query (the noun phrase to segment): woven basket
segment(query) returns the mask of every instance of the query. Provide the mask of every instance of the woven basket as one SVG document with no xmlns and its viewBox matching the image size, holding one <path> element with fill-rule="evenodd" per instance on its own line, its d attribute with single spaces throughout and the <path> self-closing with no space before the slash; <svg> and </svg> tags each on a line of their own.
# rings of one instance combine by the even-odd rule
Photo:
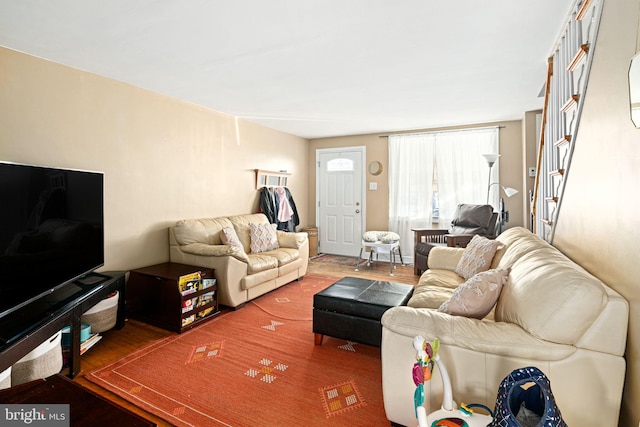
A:
<svg viewBox="0 0 640 427">
<path fill-rule="evenodd" d="M 47 377 L 58 373 L 62 370 L 63 364 L 61 341 L 61 333 L 59 330 L 57 333 L 37 347 L 13 365 L 11 371 L 11 386 L 14 386 L 38 379 Z"/>
<path fill-rule="evenodd" d="M 81 317 L 81 322 L 91 325 L 91 333 L 100 333 L 111 329 L 115 326 L 117 319 L 118 302 L 119 298 L 119 292 L 116 291 L 115 295 L 104 299 L 84 313 Z"/>
</svg>

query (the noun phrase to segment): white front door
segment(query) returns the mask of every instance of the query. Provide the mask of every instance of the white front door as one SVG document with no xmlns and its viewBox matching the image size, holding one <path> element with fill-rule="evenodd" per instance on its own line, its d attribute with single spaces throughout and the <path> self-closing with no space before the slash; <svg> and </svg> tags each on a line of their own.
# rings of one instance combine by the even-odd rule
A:
<svg viewBox="0 0 640 427">
<path fill-rule="evenodd" d="M 321 253 L 351 256 L 358 256 L 361 245 L 361 240 L 366 216 L 363 197 L 364 187 L 363 165 L 365 156 L 365 147 L 348 147 L 336 149 L 319 149 L 316 153 L 318 167 L 316 179 L 317 185 L 316 191 L 317 197 L 317 215 L 318 231 Z"/>
</svg>

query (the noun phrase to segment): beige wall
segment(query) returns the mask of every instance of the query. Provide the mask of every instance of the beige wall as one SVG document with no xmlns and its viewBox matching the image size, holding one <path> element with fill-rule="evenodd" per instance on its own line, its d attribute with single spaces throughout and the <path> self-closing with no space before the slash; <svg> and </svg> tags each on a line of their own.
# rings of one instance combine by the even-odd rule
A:
<svg viewBox="0 0 640 427">
<path fill-rule="evenodd" d="M 257 212 L 258 202 L 254 169 L 279 170 L 285 169 L 291 173 L 289 184 L 303 224 L 307 223 L 307 174 L 308 142 L 304 139 L 276 131 L 209 110 L 164 96 L 9 50 L 0 47 L 0 160 L 41 165 L 103 171 L 105 175 L 105 270 L 125 270 L 168 260 L 168 226 L 180 218 L 207 217 Z"/>
<path fill-rule="evenodd" d="M 383 166 L 383 172 L 377 176 L 366 173 L 366 205 L 367 209 L 366 228 L 370 230 L 388 230 L 389 191 L 388 182 L 388 138 L 379 136 L 382 134 L 372 134 L 310 140 L 309 171 L 315 171 L 315 151 L 319 149 L 358 146 L 366 146 L 366 165 L 375 160 L 380 161 Z M 499 137 L 500 141 L 500 184 L 518 189 L 519 193 L 511 198 L 505 198 L 505 205 L 510 214 L 510 222 L 506 224 L 507 228 L 525 224 L 524 219 L 523 201 L 527 191 L 522 192 L 523 184 L 523 158 L 522 125 L 520 121 L 511 121 L 483 124 L 476 126 L 501 126 Z M 315 196 L 316 180 L 315 173 L 309 173 L 309 204 L 308 208 L 309 218 L 315 218 L 316 213 L 315 204 Z M 368 189 L 370 182 L 377 182 L 377 190 L 373 191 Z M 417 132 L 441 130 L 453 128 L 441 128 L 437 129 L 421 129 L 410 132 Z M 484 189 L 487 183 L 482 183 Z"/>
<path fill-rule="evenodd" d="M 637 426 L 640 421 L 640 261 L 638 246 L 640 241 L 640 200 L 637 195 L 640 182 L 640 129 L 635 129 L 630 120 L 627 74 L 631 58 L 637 50 L 639 0 L 606 0 L 604 6 L 591 72 L 573 158 L 560 211 L 554 243 L 557 247 L 623 295 L 630 302 L 630 323 L 626 355 L 627 361 L 627 376 L 624 394 L 620 426 Z"/>
</svg>

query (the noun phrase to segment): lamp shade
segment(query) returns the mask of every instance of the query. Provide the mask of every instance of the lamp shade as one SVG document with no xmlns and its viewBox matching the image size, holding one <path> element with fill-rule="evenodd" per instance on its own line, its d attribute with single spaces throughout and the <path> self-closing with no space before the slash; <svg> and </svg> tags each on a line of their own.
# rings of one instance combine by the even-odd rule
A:
<svg viewBox="0 0 640 427">
<path fill-rule="evenodd" d="M 498 154 L 483 154 L 489 166 L 492 167 L 495 162 L 496 162 L 500 155 Z"/>
<path fill-rule="evenodd" d="M 515 195 L 519 192 L 518 190 L 510 187 L 501 186 L 506 196 L 510 198 L 511 197 Z"/>
</svg>

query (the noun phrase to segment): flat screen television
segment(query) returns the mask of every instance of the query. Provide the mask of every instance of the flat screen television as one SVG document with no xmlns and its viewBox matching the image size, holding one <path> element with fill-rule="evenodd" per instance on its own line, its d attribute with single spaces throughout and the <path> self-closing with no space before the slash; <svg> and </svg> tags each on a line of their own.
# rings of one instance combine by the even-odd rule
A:
<svg viewBox="0 0 640 427">
<path fill-rule="evenodd" d="M 104 173 L 0 162 L 0 318 L 82 277 L 104 265 Z"/>
</svg>

